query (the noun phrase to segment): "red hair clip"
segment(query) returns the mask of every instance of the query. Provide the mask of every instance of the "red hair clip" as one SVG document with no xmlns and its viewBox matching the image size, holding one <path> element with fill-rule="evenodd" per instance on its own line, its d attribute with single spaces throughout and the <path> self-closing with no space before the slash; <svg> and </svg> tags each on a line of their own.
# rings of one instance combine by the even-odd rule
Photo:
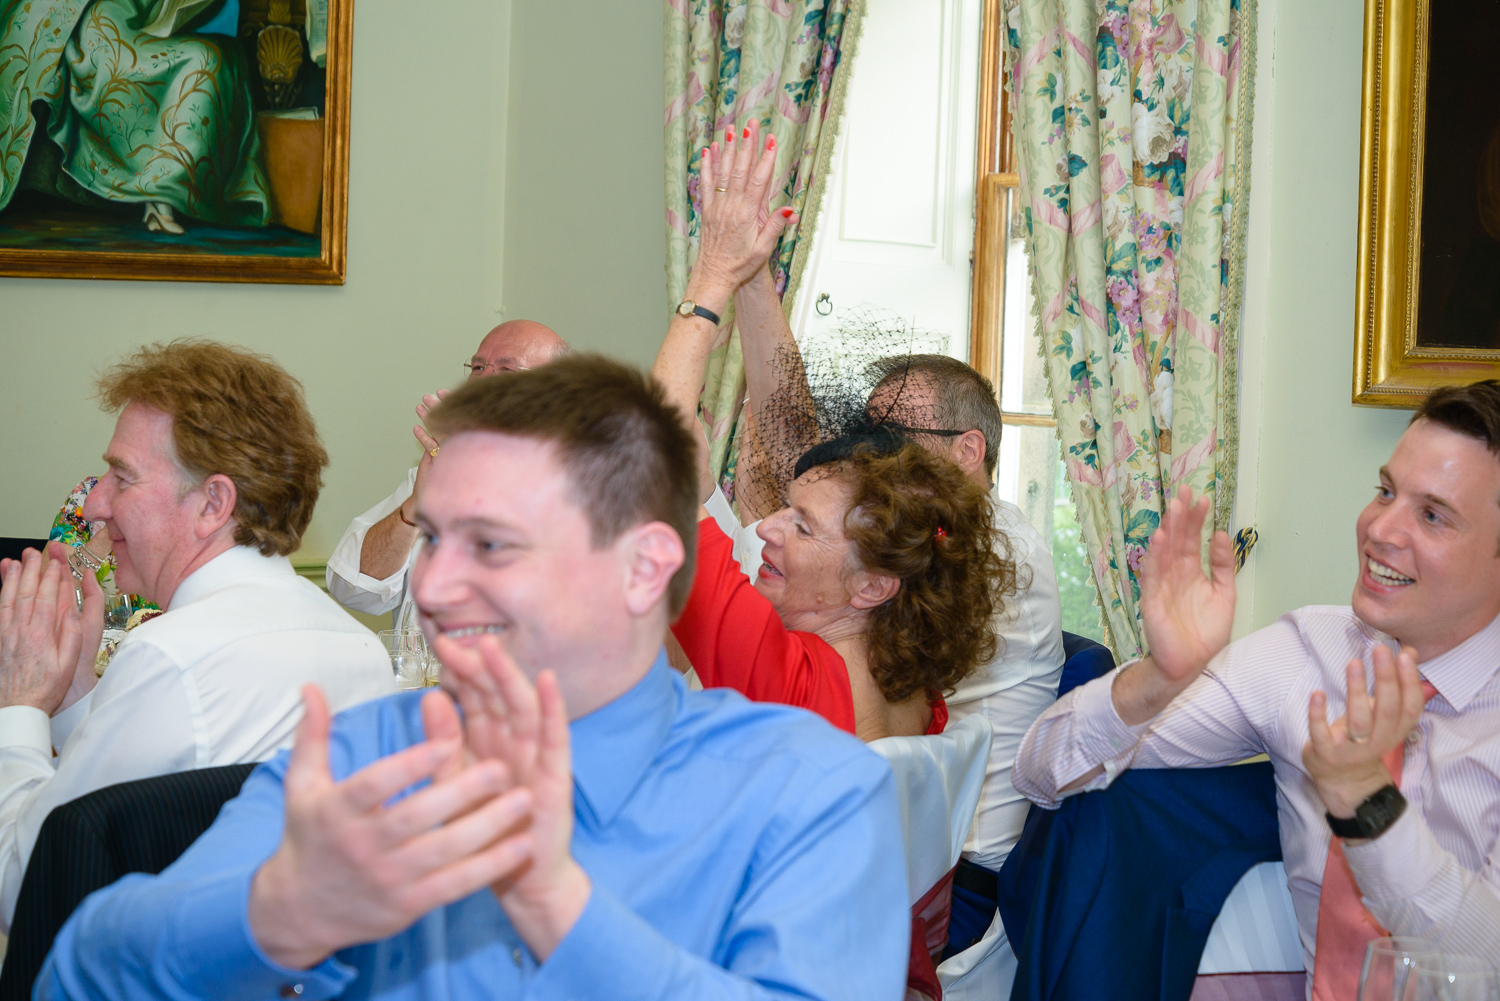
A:
<svg viewBox="0 0 1500 1001">
<path fill-rule="evenodd" d="M 940 539 L 945 538 L 947 534 L 946 530 L 941 526 L 937 528 L 935 534 L 935 538 Z"/>
</svg>

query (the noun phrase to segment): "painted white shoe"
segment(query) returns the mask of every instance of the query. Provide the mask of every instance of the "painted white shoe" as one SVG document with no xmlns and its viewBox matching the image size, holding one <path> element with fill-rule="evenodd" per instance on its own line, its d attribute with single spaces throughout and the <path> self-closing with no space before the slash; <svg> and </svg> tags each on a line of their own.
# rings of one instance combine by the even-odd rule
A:
<svg viewBox="0 0 1500 1001">
<path fill-rule="evenodd" d="M 149 232 L 164 232 L 175 235 L 180 235 L 184 233 L 183 227 L 176 222 L 171 208 L 167 203 L 145 202 L 144 221 Z"/>
</svg>

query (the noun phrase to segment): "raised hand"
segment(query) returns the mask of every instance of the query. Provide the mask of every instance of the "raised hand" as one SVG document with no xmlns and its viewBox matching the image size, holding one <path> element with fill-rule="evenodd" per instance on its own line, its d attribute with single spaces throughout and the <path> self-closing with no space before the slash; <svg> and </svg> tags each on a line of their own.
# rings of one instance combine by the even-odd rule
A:
<svg viewBox="0 0 1500 1001">
<path fill-rule="evenodd" d="M 305 710 L 285 776 L 286 820 L 282 844 L 253 878 L 249 904 L 250 930 L 271 959 L 294 970 L 310 968 L 341 948 L 390 937 L 432 910 L 463 898 L 512 874 L 528 860 L 524 842 L 515 835 L 524 828 L 532 808 L 532 791 L 515 785 L 499 760 L 466 762 L 462 727 L 451 699 L 441 691 L 428 694 L 421 703 L 426 740 L 375 762 L 339 783 L 331 778 L 328 747 L 329 712 L 321 691 L 311 684 L 303 689 Z M 392 803 L 391 799 L 425 779 L 431 784 Z"/>
<path fill-rule="evenodd" d="M 1366 685 L 1364 665 L 1358 658 L 1346 664 L 1347 703 L 1345 715 L 1330 724 L 1327 718 L 1327 698 L 1323 691 L 1314 691 L 1309 698 L 1309 739 L 1302 751 L 1302 760 L 1329 813 L 1340 818 L 1353 817 L 1356 808 L 1373 793 L 1393 781 L 1382 759 L 1401 744 L 1420 720 L 1426 701 L 1417 667 L 1415 648 L 1403 647 L 1396 658 L 1383 644 L 1374 648 L 1374 695 Z"/>
<path fill-rule="evenodd" d="M 65 561 L 51 560 L 34 549 L 26 549 L 20 561 L 0 559 L 0 706 L 29 705 L 51 714 L 57 711 L 74 680 L 82 645 L 82 622 L 76 606 L 72 575 Z M 98 611 L 102 622 L 102 603 Z"/>
<path fill-rule="evenodd" d="M 411 496 L 402 504 L 402 512 L 408 521 L 414 520 L 416 505 L 436 453 L 440 447 L 436 439 L 428 432 L 422 423 L 413 427 L 413 434 L 424 452 L 419 462 Z M 420 420 L 425 422 L 431 409 L 447 396 L 450 391 L 440 388 L 435 394 L 426 394 L 416 408 L 416 412 Z"/>
<path fill-rule="evenodd" d="M 1204 574 L 1201 563 L 1202 530 L 1210 510 L 1210 500 L 1205 496 L 1193 502 L 1191 489 L 1185 486 L 1168 503 L 1159 528 L 1152 535 L 1141 573 L 1141 614 L 1152 661 L 1162 673 L 1173 680 L 1192 680 L 1229 641 L 1235 605 L 1234 565 L 1231 545 L 1226 532 L 1216 532 L 1210 544 L 1210 577 Z"/>
<path fill-rule="evenodd" d="M 1210 542 L 1210 575 L 1204 575 L 1201 562 L 1201 535 L 1211 507 L 1207 496 L 1193 502 L 1191 489 L 1184 485 L 1167 504 L 1159 528 L 1154 532 L 1142 567 L 1140 607 L 1149 656 L 1117 677 L 1113 690 L 1114 704 L 1123 721 L 1134 726 L 1153 717 L 1194 680 L 1215 655 L 1228 644 L 1232 628 L 1235 600 L 1233 549 L 1225 532 L 1216 532 Z"/>
<path fill-rule="evenodd" d="M 770 185 L 775 166 L 775 135 L 768 136 L 762 150 L 758 122 L 752 119 L 738 138 L 732 128 L 726 131 L 722 146 L 716 141 L 704 150 L 700 162 L 700 243 L 693 274 L 737 288 L 764 268 L 784 229 L 795 216 L 790 207 L 769 213 Z"/>
<path fill-rule="evenodd" d="M 477 760 L 501 761 L 519 788 L 529 789 L 532 799 L 531 825 L 518 839 L 530 862 L 494 882 L 491 887 L 533 956 L 544 962 L 581 915 L 592 891 L 589 878 L 570 853 L 574 818 L 567 711 L 554 674 L 543 670 L 534 687 L 509 656 L 496 637 L 486 635 L 473 647 L 463 647 L 441 635 L 434 643 L 444 666 L 444 686 L 455 694 L 464 711 L 465 738 L 470 752 Z"/>
</svg>

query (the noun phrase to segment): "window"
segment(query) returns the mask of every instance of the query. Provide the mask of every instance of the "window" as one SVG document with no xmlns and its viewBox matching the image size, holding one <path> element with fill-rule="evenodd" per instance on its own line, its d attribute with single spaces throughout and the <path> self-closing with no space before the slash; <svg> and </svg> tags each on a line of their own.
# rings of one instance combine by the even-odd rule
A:
<svg viewBox="0 0 1500 1001">
<path fill-rule="evenodd" d="M 985 0 L 979 87 L 978 156 L 970 336 L 970 362 L 995 383 L 999 394 L 1004 427 L 997 470 L 999 496 L 1017 505 L 1044 539 L 1050 540 L 1060 590 L 1063 630 L 1104 640 L 1089 564 L 1067 483 L 1036 333 L 1024 243 L 1015 197 L 1018 184 L 1003 63 L 1003 8 L 1001 0 Z"/>
</svg>

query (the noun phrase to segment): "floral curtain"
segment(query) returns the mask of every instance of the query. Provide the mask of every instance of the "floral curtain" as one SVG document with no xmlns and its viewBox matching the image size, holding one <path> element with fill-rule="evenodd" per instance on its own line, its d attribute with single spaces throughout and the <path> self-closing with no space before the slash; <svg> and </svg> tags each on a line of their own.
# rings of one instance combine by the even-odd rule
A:
<svg viewBox="0 0 1500 1001">
<path fill-rule="evenodd" d="M 833 147 L 833 132 L 841 112 L 847 69 L 864 4 L 855 0 L 665 0 L 665 166 L 668 302 L 673 308 L 681 300 L 698 247 L 697 193 L 702 149 L 727 128 L 743 128 L 753 116 L 778 142 L 771 211 L 790 204 L 801 221 L 785 230 L 771 263 L 778 291 L 790 306 L 808 249 Z M 722 482 L 732 484 L 734 428 L 744 400 L 744 365 L 730 307 L 723 318 L 708 364 L 700 410 L 711 445 L 711 461 Z"/>
<path fill-rule="evenodd" d="M 1021 229 L 1027 242 L 1038 328 L 1066 467 L 1109 633 L 1118 658 L 1143 653 L 1137 575 L 1149 536 L 1158 525 L 1164 498 L 1184 483 L 1214 499 L 1215 527 L 1227 529 L 1233 496 L 1236 447 L 1236 349 L 1249 169 L 1250 106 L 1254 59 L 1254 0 L 1005 0 Z"/>
</svg>

